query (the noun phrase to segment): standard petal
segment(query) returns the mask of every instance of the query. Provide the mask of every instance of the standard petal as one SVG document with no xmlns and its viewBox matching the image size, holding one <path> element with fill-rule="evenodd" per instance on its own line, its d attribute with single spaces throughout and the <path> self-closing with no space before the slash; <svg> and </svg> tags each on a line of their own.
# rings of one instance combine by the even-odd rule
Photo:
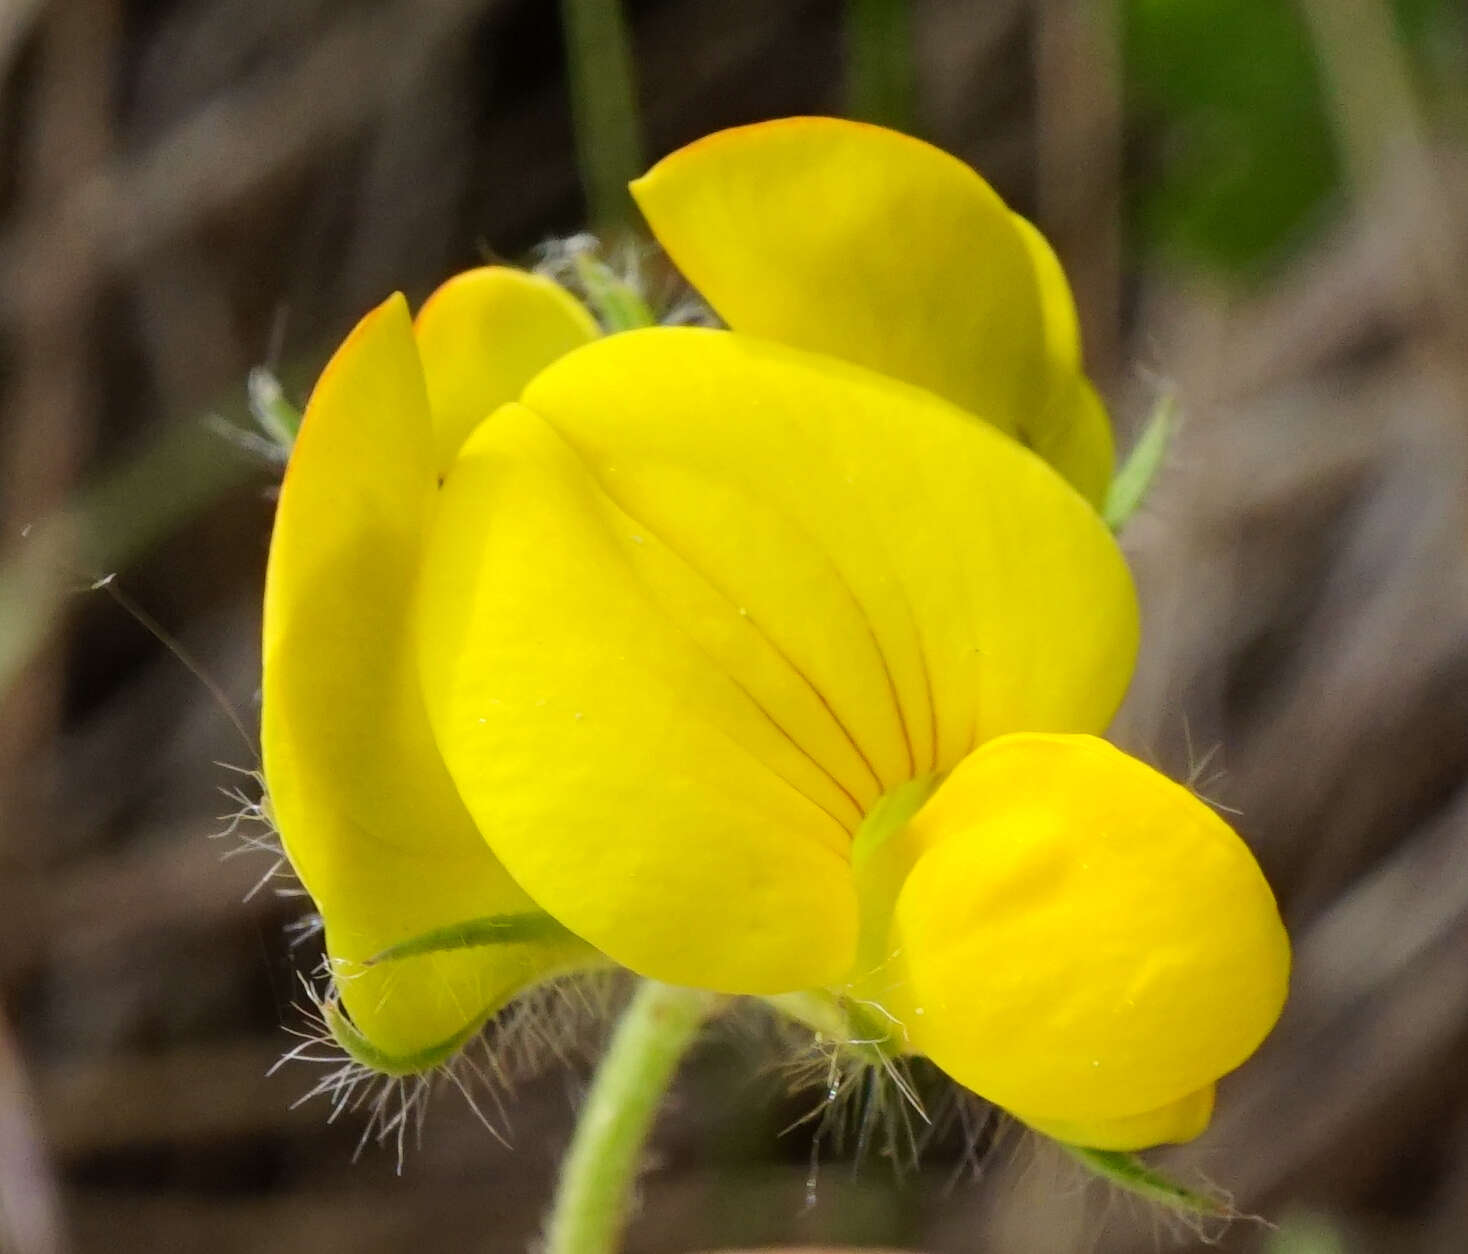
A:
<svg viewBox="0 0 1468 1254">
<path fill-rule="evenodd" d="M 1073 306 L 1053 254 L 1027 223 L 1011 214 L 987 183 L 963 162 L 921 141 L 871 125 L 826 118 L 793 118 L 722 131 L 670 155 L 631 186 L 638 203 L 670 257 L 733 329 L 847 360 L 931 390 L 1037 448 L 1055 443 L 1049 424 L 1071 421 L 1070 412 L 1052 413 L 1053 376 L 1080 369 Z M 1089 495 L 1095 468 L 1068 464 L 1061 470 Z"/>
<path fill-rule="evenodd" d="M 1289 945 L 1269 887 L 1245 844 L 1210 808 L 1184 788 L 1102 741 L 1088 736 L 1015 735 L 990 742 L 960 765 L 909 826 L 924 848 L 897 901 L 891 941 L 896 992 L 911 1044 L 967 1086 L 1041 1127 L 1140 1119 L 1186 1098 L 1243 1062 L 1272 1027 L 1285 1000 Z"/>
<path fill-rule="evenodd" d="M 1128 679 L 1136 641 L 1135 600 L 1123 560 L 1097 515 L 1037 457 L 933 395 L 831 359 L 719 331 L 657 328 L 603 339 L 559 361 L 472 436 L 446 483 L 425 562 L 419 617 L 425 693 L 440 746 L 466 804 L 517 880 L 556 917 L 628 967 L 659 978 L 743 993 L 825 985 L 846 975 L 853 959 L 856 907 L 849 863 L 850 833 L 882 795 L 909 779 L 948 769 L 985 738 L 1018 728 L 1100 729 Z"/>
<path fill-rule="evenodd" d="M 413 323 L 432 412 L 437 468 L 445 472 L 471 429 L 501 405 L 516 398 L 529 380 L 550 362 L 599 335 L 596 323 L 586 309 L 559 285 L 546 278 L 507 267 L 487 266 L 460 273 L 443 283 L 426 301 Z"/>
<path fill-rule="evenodd" d="M 365 318 L 330 361 L 311 398 L 281 491 L 266 581 L 263 652 L 262 749 L 272 811 L 292 863 L 322 913 L 345 1004 L 362 1035 L 387 1056 L 416 1055 L 465 1031 L 543 968 L 565 961 L 566 953 L 523 945 L 428 955 L 375 966 L 361 965 L 389 946 L 458 921 L 536 909 L 493 857 L 459 801 L 431 738 L 417 685 L 406 614 L 436 483 L 429 409 L 405 301 L 396 295 Z"/>
</svg>

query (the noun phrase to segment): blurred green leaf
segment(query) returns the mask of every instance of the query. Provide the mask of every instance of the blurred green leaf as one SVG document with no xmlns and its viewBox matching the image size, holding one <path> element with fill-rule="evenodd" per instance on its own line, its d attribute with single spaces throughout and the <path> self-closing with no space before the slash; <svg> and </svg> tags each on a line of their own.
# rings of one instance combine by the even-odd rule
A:
<svg viewBox="0 0 1468 1254">
<path fill-rule="evenodd" d="M 1295 246 L 1328 217 L 1342 181 L 1342 164 L 1314 47 L 1297 6 L 1284 0 L 1125 0 L 1124 53 L 1133 108 L 1161 122 L 1164 139 L 1159 169 L 1142 180 L 1138 210 L 1146 241 L 1191 260 L 1247 276 Z M 1455 44 L 1450 33 L 1464 21 L 1451 0 L 1391 0 L 1392 13 L 1418 79 L 1429 80 L 1445 73 L 1441 48 Z"/>
</svg>

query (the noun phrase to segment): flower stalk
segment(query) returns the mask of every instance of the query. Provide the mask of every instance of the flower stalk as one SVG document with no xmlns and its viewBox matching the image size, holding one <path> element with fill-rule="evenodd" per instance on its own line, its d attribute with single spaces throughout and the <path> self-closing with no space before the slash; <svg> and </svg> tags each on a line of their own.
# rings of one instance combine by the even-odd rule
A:
<svg viewBox="0 0 1468 1254">
<path fill-rule="evenodd" d="M 545 1254 L 613 1254 L 629 1216 L 631 1196 L 653 1119 L 686 1051 L 723 999 L 710 992 L 642 981 L 620 1020 L 587 1094 L 562 1170 L 547 1227 Z"/>
</svg>

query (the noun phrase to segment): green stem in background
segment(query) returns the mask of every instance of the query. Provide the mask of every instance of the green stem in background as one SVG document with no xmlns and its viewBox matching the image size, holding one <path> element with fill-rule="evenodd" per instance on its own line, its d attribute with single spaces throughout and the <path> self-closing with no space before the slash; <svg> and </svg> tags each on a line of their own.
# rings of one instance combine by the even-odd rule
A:
<svg viewBox="0 0 1468 1254">
<path fill-rule="evenodd" d="M 907 0 L 847 0 L 845 23 L 847 70 L 847 103 L 851 117 L 913 133 L 916 122 L 916 73 L 910 5 Z"/>
<path fill-rule="evenodd" d="M 716 994 L 646 981 L 641 983 L 620 1019 L 588 1093 L 563 1165 L 547 1229 L 545 1254 L 614 1254 L 629 1215 L 631 1198 L 650 1127 L 679 1063 L 701 1027 L 723 1000 Z"/>
<path fill-rule="evenodd" d="M 1391 6 L 1382 0 L 1297 0 L 1306 21 L 1327 92 L 1333 104 L 1331 118 L 1337 134 L 1338 147 L 1358 191 L 1369 191 L 1389 168 L 1392 158 L 1407 150 L 1419 159 L 1426 148 L 1425 129 L 1412 81 L 1412 71 Z"/>
<path fill-rule="evenodd" d="M 562 0 L 562 15 L 577 158 L 591 223 L 601 233 L 615 234 L 628 228 L 636 221 L 627 183 L 642 172 L 644 162 L 630 42 L 620 0 Z"/>
<path fill-rule="evenodd" d="M 193 422 L 174 425 L 154 436 L 150 445 L 132 460 L 109 470 L 53 514 L 35 522 L 17 548 L 0 562 L 0 692 L 5 691 L 46 641 L 61 616 L 66 600 L 85 586 L 77 572 L 103 586 L 107 575 L 123 569 L 204 509 L 260 473 L 260 461 L 229 446 L 206 423 Z"/>
</svg>

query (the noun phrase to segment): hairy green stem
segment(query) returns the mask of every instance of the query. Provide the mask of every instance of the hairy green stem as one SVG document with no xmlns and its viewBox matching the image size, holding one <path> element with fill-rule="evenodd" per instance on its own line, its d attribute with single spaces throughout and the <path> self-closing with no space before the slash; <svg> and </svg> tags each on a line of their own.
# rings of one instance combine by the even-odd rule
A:
<svg viewBox="0 0 1468 1254">
<path fill-rule="evenodd" d="M 630 1211 L 630 1200 L 647 1137 L 658 1108 L 686 1050 L 722 999 L 715 994 L 647 981 L 641 984 L 622 1016 L 594 1078 L 563 1165 L 547 1229 L 544 1254 L 614 1254 Z"/>
</svg>

